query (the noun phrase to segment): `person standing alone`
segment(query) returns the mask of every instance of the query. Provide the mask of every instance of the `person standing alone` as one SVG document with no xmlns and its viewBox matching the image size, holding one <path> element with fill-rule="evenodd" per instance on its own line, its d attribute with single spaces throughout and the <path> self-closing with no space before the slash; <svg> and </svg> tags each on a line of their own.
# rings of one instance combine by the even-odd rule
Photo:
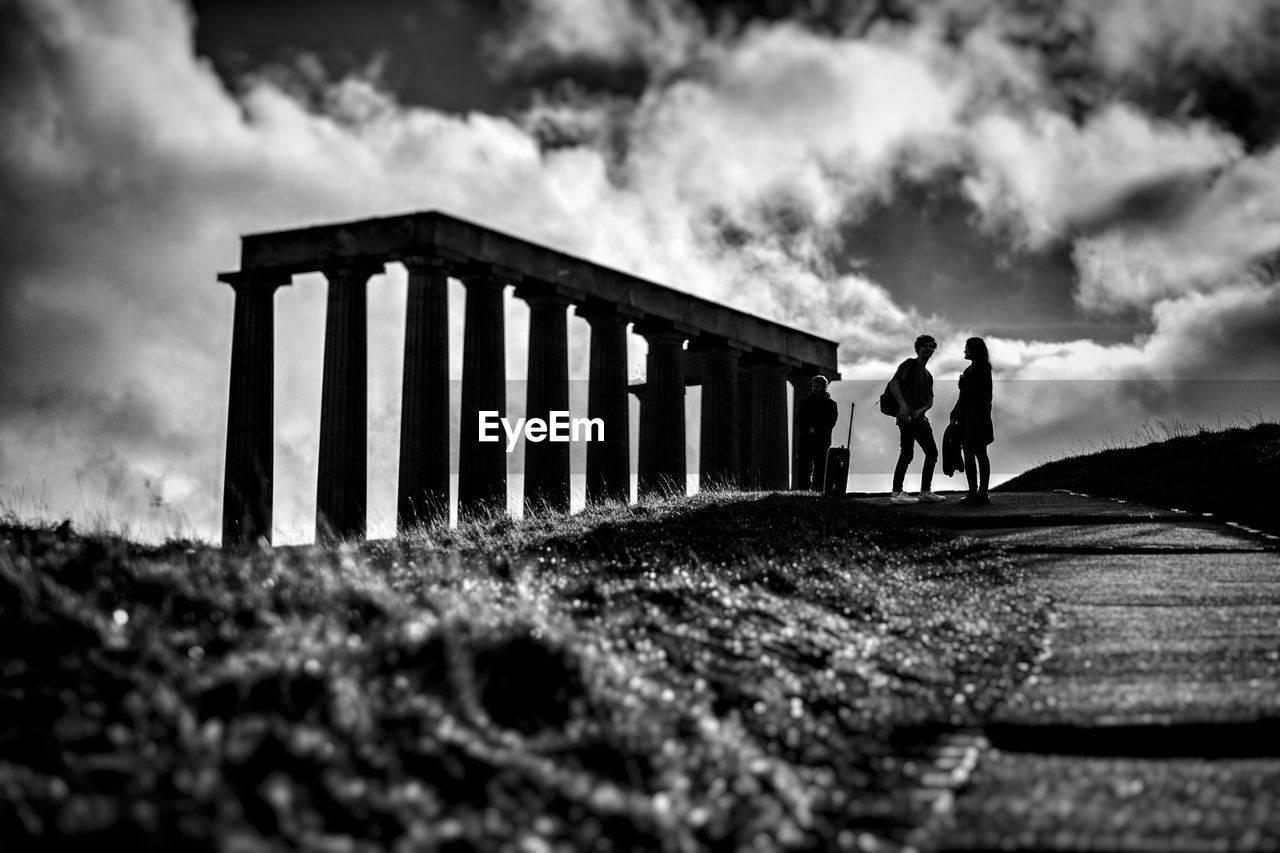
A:
<svg viewBox="0 0 1280 853">
<path fill-rule="evenodd" d="M 966 341 L 963 356 L 972 363 L 964 370 L 959 379 L 959 398 L 950 415 L 950 422 L 959 426 L 968 490 L 968 495 L 959 502 L 968 505 L 986 505 L 990 503 L 988 492 L 990 465 L 987 448 L 994 440 L 992 413 L 993 388 L 992 371 L 987 346 L 981 337 L 971 337 Z"/>
<path fill-rule="evenodd" d="M 901 363 L 888 387 L 900 408 L 896 421 L 900 434 L 900 451 L 894 474 L 890 503 L 903 504 L 946 501 L 944 497 L 934 494 L 931 489 L 932 477 L 938 456 L 937 446 L 926 414 L 933 404 L 933 378 L 926 366 L 938 345 L 931 335 L 921 335 L 914 341 L 916 356 Z M 903 491 L 906 472 L 914 456 L 914 446 L 918 442 L 924 454 L 919 497 L 913 497 Z"/>
<path fill-rule="evenodd" d="M 828 381 L 825 376 L 817 375 L 812 378 L 810 392 L 797 406 L 795 422 L 799 453 L 798 463 L 799 467 L 798 488 L 819 491 L 823 489 L 824 471 L 827 451 L 831 444 L 831 434 L 838 417 L 838 406 L 827 391 Z"/>
</svg>

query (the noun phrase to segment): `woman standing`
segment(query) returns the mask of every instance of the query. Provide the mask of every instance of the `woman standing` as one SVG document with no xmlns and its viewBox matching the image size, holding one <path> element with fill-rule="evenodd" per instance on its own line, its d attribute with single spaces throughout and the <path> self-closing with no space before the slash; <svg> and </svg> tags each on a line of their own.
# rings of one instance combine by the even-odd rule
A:
<svg viewBox="0 0 1280 853">
<path fill-rule="evenodd" d="M 993 442 L 992 399 L 993 395 L 992 370 L 985 341 L 979 337 L 971 337 L 965 343 L 964 358 L 972 362 L 959 377 L 959 398 L 950 415 L 951 423 L 959 425 L 968 489 L 968 495 L 959 502 L 969 505 L 989 505 L 988 490 L 991 467 L 986 447 Z"/>
</svg>

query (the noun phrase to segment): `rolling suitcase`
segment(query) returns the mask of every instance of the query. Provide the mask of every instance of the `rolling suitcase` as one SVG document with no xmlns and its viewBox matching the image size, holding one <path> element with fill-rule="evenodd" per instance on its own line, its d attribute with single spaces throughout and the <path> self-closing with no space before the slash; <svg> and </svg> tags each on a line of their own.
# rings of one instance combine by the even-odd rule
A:
<svg viewBox="0 0 1280 853">
<path fill-rule="evenodd" d="M 852 424 L 855 404 L 851 402 L 849 431 L 845 447 L 833 447 L 828 449 L 825 463 L 823 481 L 823 492 L 825 496 L 839 497 L 844 495 L 847 490 L 850 456 Z"/>
</svg>

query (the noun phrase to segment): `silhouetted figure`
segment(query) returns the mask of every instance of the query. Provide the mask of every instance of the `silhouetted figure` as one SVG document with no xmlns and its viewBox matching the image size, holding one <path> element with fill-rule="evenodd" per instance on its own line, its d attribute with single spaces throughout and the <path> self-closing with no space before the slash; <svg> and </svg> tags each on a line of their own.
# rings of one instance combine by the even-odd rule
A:
<svg viewBox="0 0 1280 853">
<path fill-rule="evenodd" d="M 959 502 L 968 505 L 986 505 L 990 503 L 988 495 L 990 464 L 986 447 L 994 441 L 992 414 L 993 387 L 991 366 L 987 346 L 981 337 L 973 337 L 966 340 L 963 357 L 971 362 L 959 377 L 959 398 L 950 415 L 951 422 L 959 427 L 969 494 Z"/>
<path fill-rule="evenodd" d="M 929 335 L 921 335 L 914 341 L 916 356 L 901 363 L 889 385 L 889 390 L 901 408 L 896 419 L 900 434 L 900 452 L 894 474 L 890 502 L 898 504 L 945 501 L 944 497 L 931 492 L 932 477 L 938 456 L 937 446 L 926 413 L 934 403 L 933 378 L 926 366 L 937 347 L 935 339 Z M 912 497 L 903 491 L 906 470 L 913 459 L 916 442 L 924 452 L 921 487 L 918 497 Z"/>
<path fill-rule="evenodd" d="M 838 418 L 838 406 L 827 391 L 828 381 L 825 376 L 817 375 L 812 378 L 810 392 L 797 406 L 795 424 L 799 455 L 799 489 L 822 491 L 826 453 L 831 444 L 832 430 Z"/>
</svg>

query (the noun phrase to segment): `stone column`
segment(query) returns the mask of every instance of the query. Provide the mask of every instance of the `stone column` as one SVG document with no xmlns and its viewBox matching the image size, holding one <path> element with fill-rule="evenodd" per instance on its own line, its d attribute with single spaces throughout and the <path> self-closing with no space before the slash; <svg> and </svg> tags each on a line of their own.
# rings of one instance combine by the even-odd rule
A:
<svg viewBox="0 0 1280 853">
<path fill-rule="evenodd" d="M 700 488 L 708 488 L 736 483 L 739 471 L 739 422 L 738 385 L 739 363 L 742 350 L 723 342 L 700 349 L 702 376 L 700 454 Z"/>
<path fill-rule="evenodd" d="M 223 504 L 222 540 L 224 545 L 251 543 L 262 537 L 270 542 L 272 530 L 273 475 L 274 292 L 277 288 L 291 283 L 288 276 L 266 279 L 228 273 L 220 279 L 233 287 L 235 296 L 232 343 Z"/>
<path fill-rule="evenodd" d="M 458 505 L 460 517 L 486 511 L 505 512 L 507 495 L 505 434 L 499 425 L 495 430 L 498 440 L 487 442 L 479 441 L 479 413 L 496 411 L 496 419 L 506 416 L 503 294 L 506 280 L 490 272 L 461 276 L 466 288 L 463 367 L 462 373 Z"/>
<path fill-rule="evenodd" d="M 627 332 L 628 318 L 610 305 L 592 303 L 588 306 L 577 306 L 576 313 L 590 323 L 590 371 L 588 393 L 588 419 L 602 419 L 604 426 L 604 441 L 589 442 L 586 453 L 586 498 L 588 503 L 607 501 L 629 502 L 630 493 L 630 436 L 628 391 Z"/>
<path fill-rule="evenodd" d="M 450 415 L 447 265 L 440 260 L 421 257 L 403 258 L 408 274 L 408 284 L 397 509 L 397 530 L 402 533 L 413 526 L 442 518 L 447 521 L 449 512 Z"/>
<path fill-rule="evenodd" d="M 758 487 L 767 490 L 779 490 L 788 488 L 788 460 L 786 386 L 786 377 L 790 367 L 777 361 L 762 358 L 749 364 L 752 375 L 752 411 L 751 466 L 759 475 Z"/>
<path fill-rule="evenodd" d="M 328 284 L 324 352 L 317 502 L 317 539 L 364 537 L 366 528 L 367 482 L 367 282 L 370 277 L 383 271 L 380 265 L 366 263 L 335 266 L 325 271 Z"/>
<path fill-rule="evenodd" d="M 738 387 L 737 418 L 739 441 L 737 452 L 738 486 L 743 489 L 759 489 L 759 472 L 752 459 L 752 452 L 754 429 L 754 390 L 753 373 L 747 366 L 740 364 L 738 372 Z"/>
<path fill-rule="evenodd" d="M 530 305 L 530 318 L 526 419 L 540 418 L 550 426 L 551 412 L 569 412 L 569 391 L 567 321 L 566 310 L 571 300 L 551 289 L 525 285 L 517 288 L 516 294 Z M 524 500 L 526 512 L 536 512 L 546 509 L 568 513 L 570 502 L 570 445 L 565 442 L 551 442 L 548 436 L 539 441 L 527 440 L 525 445 Z"/>
<path fill-rule="evenodd" d="M 668 326 L 648 325 L 637 329 L 648 341 L 646 390 L 643 402 L 640 428 L 639 489 L 641 494 L 672 492 L 681 495 L 686 493 L 684 382 L 684 358 L 683 343 L 687 335 Z"/>
<path fill-rule="evenodd" d="M 800 490 L 799 437 L 795 427 L 799 404 L 804 397 L 808 394 L 812 377 L 815 373 L 808 373 L 799 369 L 792 369 L 787 376 L 787 380 L 792 392 L 792 403 L 790 415 L 791 443 L 791 490 Z"/>
<path fill-rule="evenodd" d="M 628 384 L 629 401 L 633 396 L 636 402 L 635 415 L 637 423 L 637 463 L 636 467 L 637 481 L 636 495 L 638 501 L 642 495 L 639 486 L 639 471 L 641 463 L 642 451 L 643 427 L 645 416 L 646 384 L 633 385 Z M 627 500 L 630 501 L 630 486 L 628 482 Z M 628 455 L 629 453 L 629 436 L 628 438 Z"/>
</svg>

